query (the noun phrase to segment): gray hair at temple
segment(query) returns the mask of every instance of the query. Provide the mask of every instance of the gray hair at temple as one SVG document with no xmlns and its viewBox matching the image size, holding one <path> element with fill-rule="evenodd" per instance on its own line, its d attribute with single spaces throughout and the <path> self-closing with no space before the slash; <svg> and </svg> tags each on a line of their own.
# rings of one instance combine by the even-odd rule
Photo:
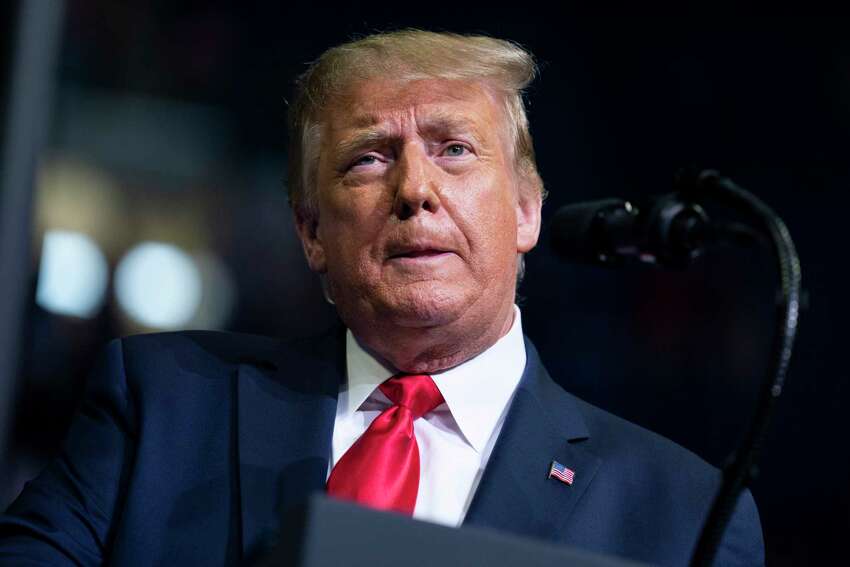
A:
<svg viewBox="0 0 850 567">
<path fill-rule="evenodd" d="M 545 190 L 538 171 L 522 93 L 536 75 L 537 67 L 531 54 L 515 43 L 480 35 L 463 35 L 411 29 L 372 35 L 327 50 L 297 79 L 294 99 L 289 110 L 289 200 L 296 214 L 312 217 L 318 213 L 315 182 L 319 154 L 322 113 L 331 101 L 353 84 L 378 77 L 385 77 L 406 81 L 426 79 L 473 80 L 482 81 L 502 97 L 512 144 L 515 166 L 524 187 L 537 192 L 544 198 Z"/>
</svg>

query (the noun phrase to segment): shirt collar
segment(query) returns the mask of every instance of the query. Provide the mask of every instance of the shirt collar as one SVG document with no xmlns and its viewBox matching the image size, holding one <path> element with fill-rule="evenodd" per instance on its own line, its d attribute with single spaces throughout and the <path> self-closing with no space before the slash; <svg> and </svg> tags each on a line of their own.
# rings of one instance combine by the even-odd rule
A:
<svg viewBox="0 0 850 567">
<path fill-rule="evenodd" d="M 349 328 L 346 335 L 347 386 L 340 391 L 340 405 L 348 415 L 358 410 L 378 386 L 392 376 L 397 373 L 394 369 L 385 365 L 361 346 Z"/>
<path fill-rule="evenodd" d="M 442 394 L 451 413 L 462 433 L 476 451 L 481 453 L 499 422 L 522 376 L 526 362 L 526 355 L 519 308 L 514 305 L 514 319 L 510 330 L 493 345 L 475 357 L 455 367 L 432 375 L 433 380 Z M 347 386 L 340 393 L 340 403 L 348 413 L 354 413 L 381 383 L 396 373 L 394 369 L 387 367 L 359 344 L 349 329 L 346 334 Z"/>
</svg>

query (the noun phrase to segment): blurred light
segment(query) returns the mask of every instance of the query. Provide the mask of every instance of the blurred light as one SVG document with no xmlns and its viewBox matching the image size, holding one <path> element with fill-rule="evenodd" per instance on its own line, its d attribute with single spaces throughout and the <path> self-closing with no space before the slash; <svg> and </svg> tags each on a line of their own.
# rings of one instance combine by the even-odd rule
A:
<svg viewBox="0 0 850 567">
<path fill-rule="evenodd" d="M 36 296 L 36 303 L 46 310 L 55 314 L 85 318 L 93 317 L 103 303 L 108 279 L 108 267 L 105 257 L 95 242 L 85 234 L 70 231 L 54 230 L 45 233 L 43 242 Z"/>
<path fill-rule="evenodd" d="M 143 242 L 131 249 L 118 264 L 115 276 L 115 292 L 119 304 L 130 317 L 143 326 L 156 329 L 172 329 L 182 327 L 192 320 L 200 306 L 202 285 L 199 270 L 189 255 L 174 245 L 155 242 Z"/>
<path fill-rule="evenodd" d="M 125 193 L 109 173 L 88 162 L 67 156 L 54 155 L 40 164 L 35 204 L 35 234 L 56 230 L 83 232 L 95 240 L 108 258 L 114 258 L 131 244 L 137 241 L 132 234 L 134 223 L 127 221 L 128 217 L 133 218 L 136 211 L 127 205 Z"/>
<path fill-rule="evenodd" d="M 201 302 L 197 312 L 190 325 L 192 329 L 221 329 L 225 327 L 233 310 L 236 294 L 236 288 L 228 266 L 217 256 L 211 252 L 202 252 L 193 256 L 200 273 L 203 289 Z"/>
</svg>

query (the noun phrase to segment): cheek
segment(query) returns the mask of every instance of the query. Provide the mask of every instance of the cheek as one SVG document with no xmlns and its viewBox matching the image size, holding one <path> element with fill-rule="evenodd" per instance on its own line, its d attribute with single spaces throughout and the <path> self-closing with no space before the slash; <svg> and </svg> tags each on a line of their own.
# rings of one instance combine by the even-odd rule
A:
<svg viewBox="0 0 850 567">
<path fill-rule="evenodd" d="M 376 249 L 387 214 L 379 192 L 341 189 L 322 201 L 320 213 L 320 237 L 323 242 L 328 260 L 328 270 L 331 277 L 353 284 L 357 281 L 366 281 L 375 277 L 374 273 L 378 268 L 373 260 L 379 255 Z"/>
<path fill-rule="evenodd" d="M 372 241 L 379 232 L 387 216 L 388 205 L 382 191 L 376 190 L 370 190 L 363 188 L 353 189 L 341 188 L 324 200 L 322 210 L 327 213 L 323 218 L 327 219 L 325 230 L 329 237 L 335 239 L 340 246 L 349 248 L 359 246 L 363 243 Z"/>
<path fill-rule="evenodd" d="M 463 187 L 458 194 L 456 217 L 470 244 L 471 249 L 480 256 L 483 251 L 489 256 L 498 257 L 515 253 L 516 243 L 516 214 L 513 199 L 512 187 L 499 177 L 478 180 Z"/>
</svg>

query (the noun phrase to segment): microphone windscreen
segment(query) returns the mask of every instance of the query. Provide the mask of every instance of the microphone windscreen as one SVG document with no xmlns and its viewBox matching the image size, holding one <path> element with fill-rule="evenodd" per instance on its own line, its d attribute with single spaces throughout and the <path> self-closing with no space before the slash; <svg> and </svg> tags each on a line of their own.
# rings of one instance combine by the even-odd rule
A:
<svg viewBox="0 0 850 567">
<path fill-rule="evenodd" d="M 625 201 L 618 199 L 605 199 L 600 201 L 584 202 L 563 206 L 555 214 L 550 224 L 550 238 L 554 251 L 565 260 L 570 261 L 598 263 L 600 253 L 604 252 L 596 230 L 594 230 L 595 223 L 601 221 L 605 214 L 610 211 L 625 208 Z"/>
</svg>

